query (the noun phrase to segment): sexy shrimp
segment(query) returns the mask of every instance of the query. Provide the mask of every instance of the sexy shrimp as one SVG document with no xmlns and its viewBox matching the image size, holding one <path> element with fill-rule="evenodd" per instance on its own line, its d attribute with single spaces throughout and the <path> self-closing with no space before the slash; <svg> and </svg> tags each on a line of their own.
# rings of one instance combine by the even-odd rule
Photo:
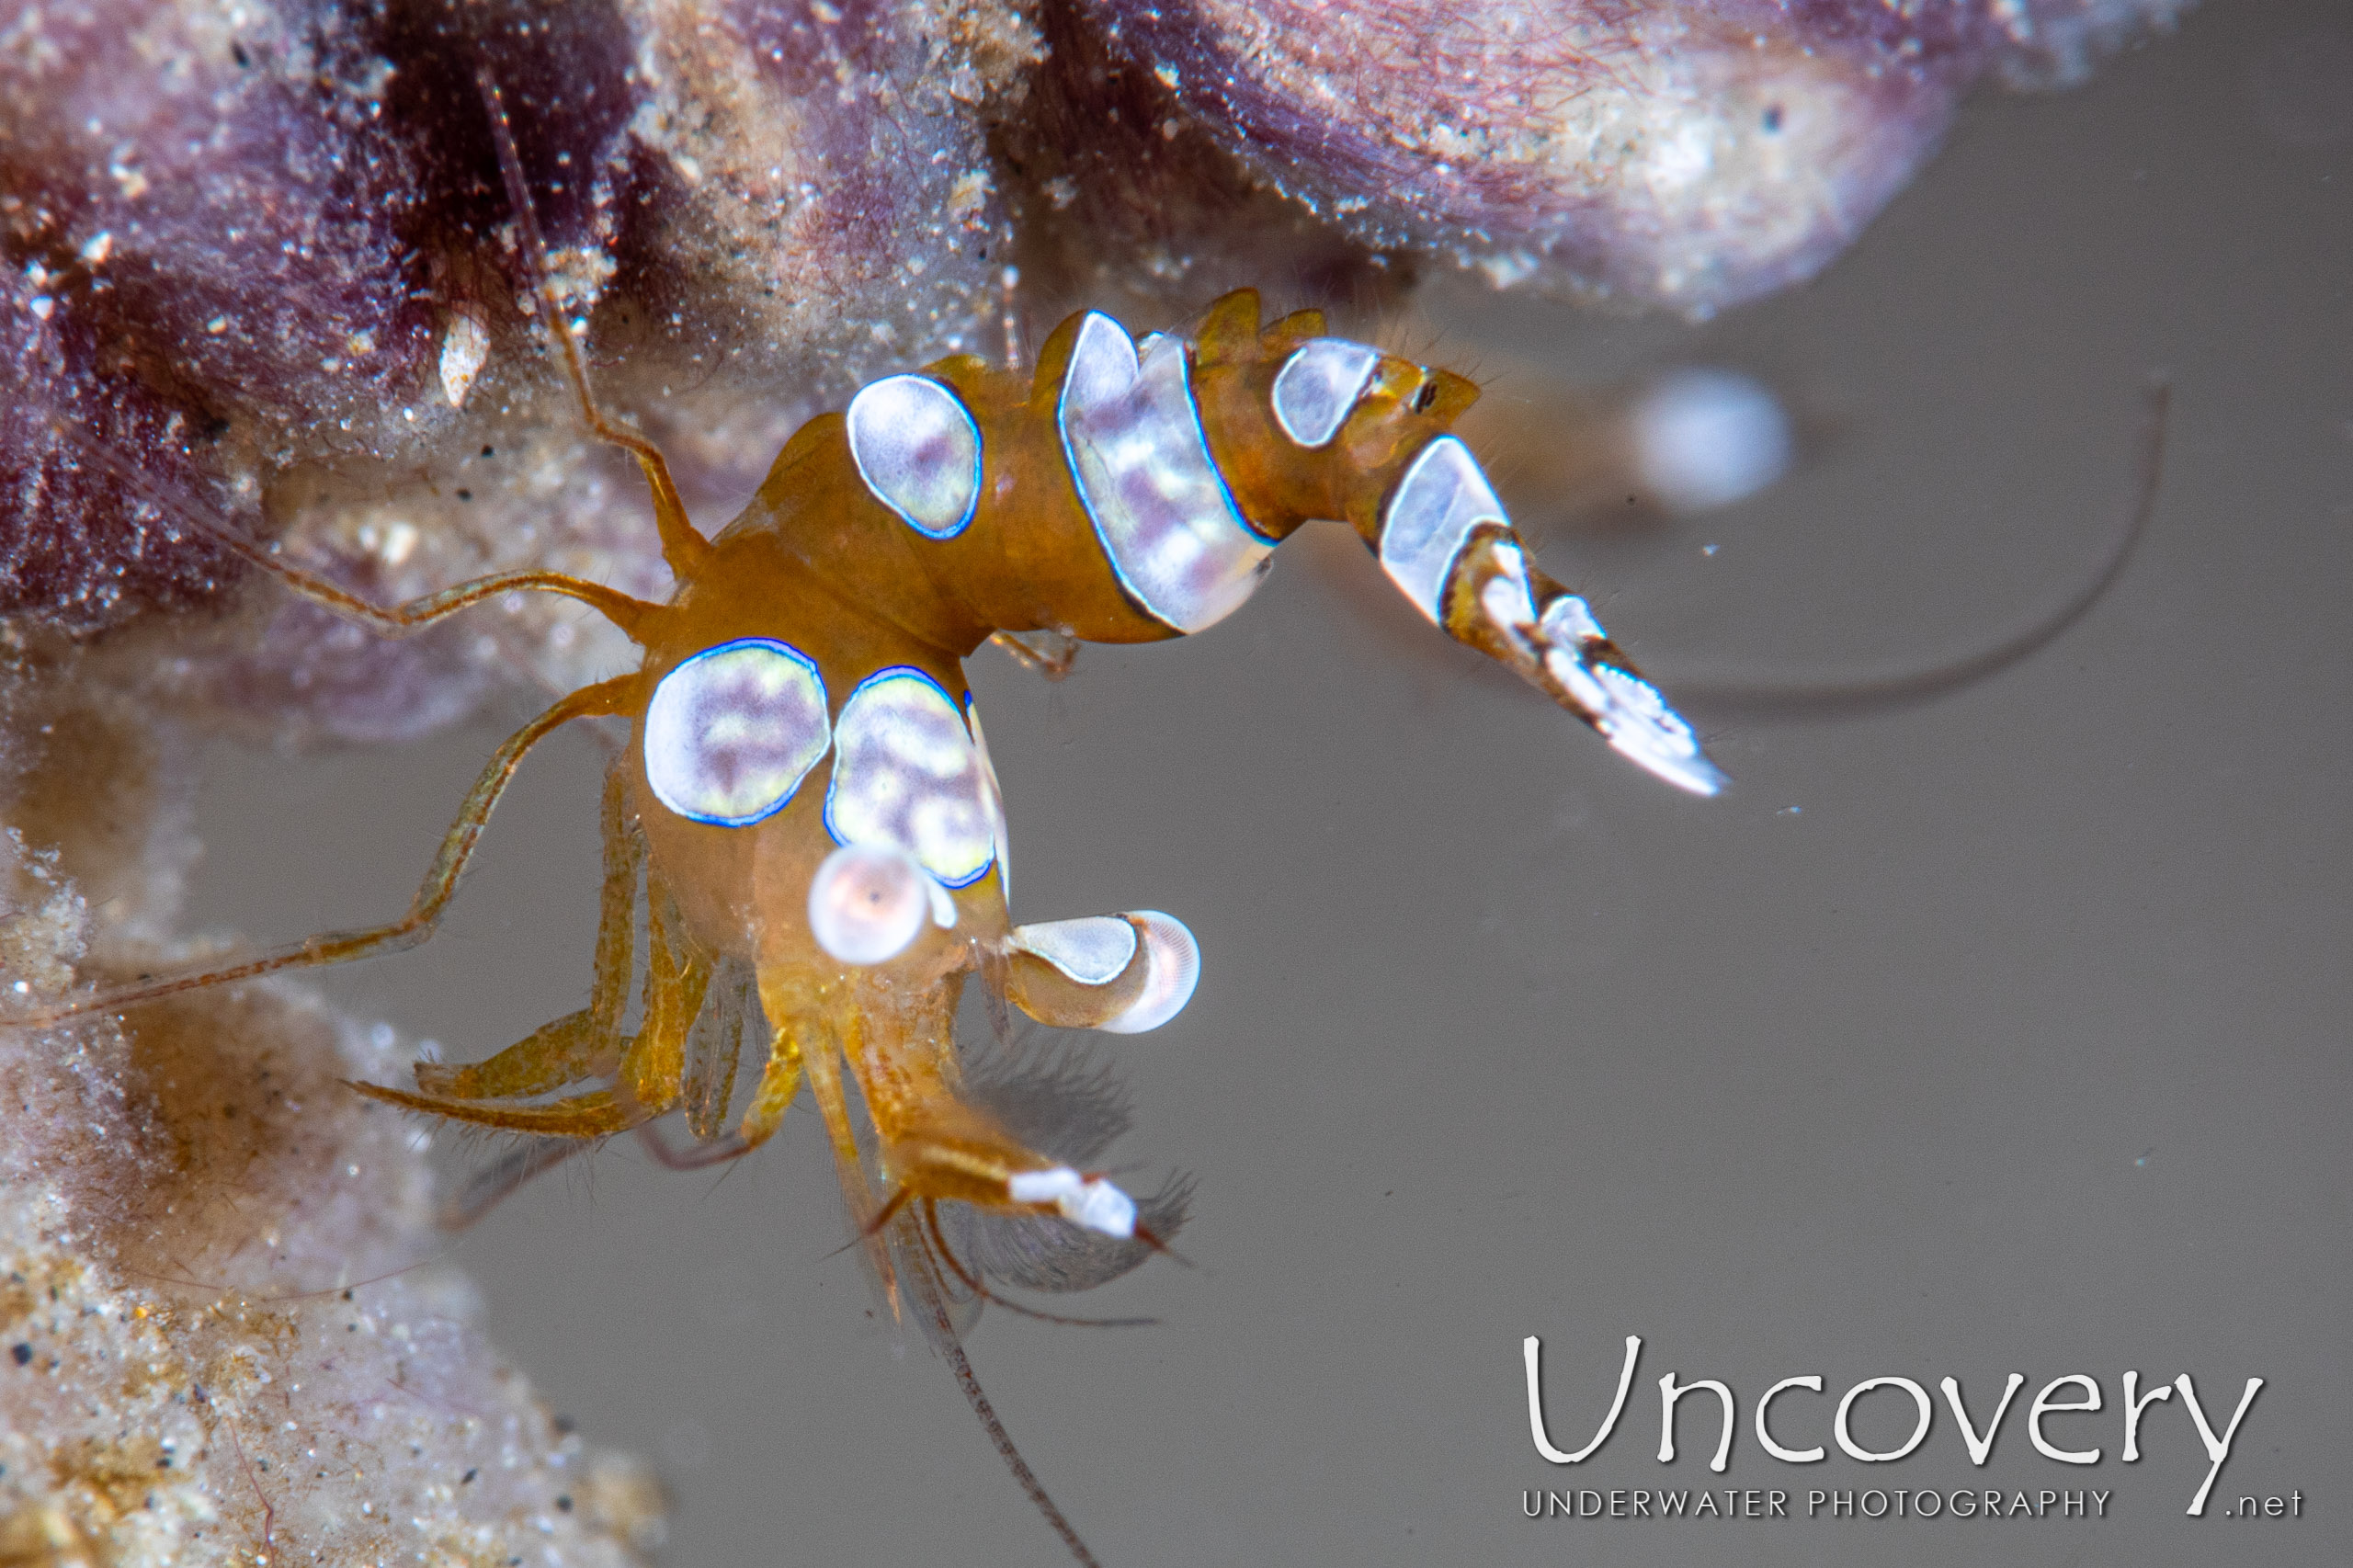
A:
<svg viewBox="0 0 2353 1568">
<path fill-rule="evenodd" d="M 571 693 L 502 744 L 469 795 L 409 913 L 381 928 L 321 936 L 233 966 L 108 990 L 9 1019 L 30 1023 L 414 946 L 432 934 L 502 790 L 531 747 L 574 719 L 625 718 L 631 737 L 609 772 L 603 808 L 604 896 L 590 1003 L 476 1065 L 417 1064 L 415 1086 L 356 1085 L 375 1099 L 460 1122 L 584 1143 L 684 1110 L 699 1145 L 671 1161 L 710 1165 L 770 1139 L 805 1083 L 825 1128 L 852 1220 L 889 1293 L 938 1344 L 1021 1483 L 1080 1561 L 1089 1553 L 1015 1451 L 962 1358 L 955 1307 L 989 1292 L 942 1229 L 938 1204 L 1028 1230 L 1031 1253 L 1059 1256 L 1057 1284 L 1088 1285 L 1141 1264 L 1181 1219 L 1181 1193 L 1143 1199 L 1025 1142 L 964 1084 L 951 1024 L 967 977 L 1048 1025 L 1150 1030 L 1184 1007 L 1199 973 L 1196 944 L 1178 920 L 1153 910 L 1013 925 L 1005 812 L 962 662 L 994 637 L 1138 643 L 1205 631 L 1250 597 L 1283 540 L 1314 518 L 1353 527 L 1399 590 L 1439 629 L 1510 666 L 1644 769 L 1702 796 L 1723 785 L 1694 734 L 1608 637 L 1585 600 L 1535 568 L 1470 449 L 1448 428 L 1479 394 L 1472 381 L 1330 335 L 1313 310 L 1264 323 L 1255 291 L 1226 295 L 1188 333 L 1142 338 L 1093 312 L 1062 324 L 1028 375 L 962 356 L 876 381 L 791 437 L 745 511 L 712 537 L 689 521 L 659 449 L 602 414 L 554 290 L 496 90 L 484 84 L 500 159 L 538 294 L 590 428 L 640 460 L 676 592 L 658 605 L 552 572 L 504 574 L 386 611 L 300 572 L 223 527 L 233 546 L 300 591 L 384 629 L 406 631 L 509 591 L 569 595 L 606 616 L 643 651 L 639 669 Z M 724 1125 L 743 1022 L 764 1019 L 766 1056 L 740 1119 Z M 642 1010 L 626 1026 L 640 899 L 648 909 Z"/>
</svg>

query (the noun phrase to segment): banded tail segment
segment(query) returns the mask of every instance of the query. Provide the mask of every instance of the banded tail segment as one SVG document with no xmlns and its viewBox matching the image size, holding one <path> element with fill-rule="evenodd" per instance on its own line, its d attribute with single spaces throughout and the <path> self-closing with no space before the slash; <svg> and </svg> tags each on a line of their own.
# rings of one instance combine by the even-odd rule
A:
<svg viewBox="0 0 2353 1568">
<path fill-rule="evenodd" d="M 1377 548 L 1383 568 L 1403 594 L 1449 634 L 1497 658 L 1594 728 L 1619 753 L 1670 784 L 1701 796 L 1716 795 L 1729 780 L 1705 756 L 1696 733 L 1610 640 L 1583 598 L 1533 567 L 1483 470 L 1460 438 L 1448 434 L 1432 440 L 1413 459 L 1383 506 Z"/>
<path fill-rule="evenodd" d="M 1701 796 L 1716 794 L 1728 780 L 1704 756 L 1697 736 L 1602 630 L 1584 599 L 1533 568 L 1503 506 L 1468 446 L 1443 428 L 1466 402 L 1447 376 L 1387 357 L 1367 346 L 1319 335 L 1295 342 L 1272 377 L 1268 412 L 1302 463 L 1315 463 L 1335 451 L 1355 458 L 1355 472 L 1343 477 L 1355 496 L 1341 511 L 1358 525 L 1397 589 L 1449 634 L 1497 658 L 1594 728 L 1620 754 L 1671 784 Z"/>
</svg>

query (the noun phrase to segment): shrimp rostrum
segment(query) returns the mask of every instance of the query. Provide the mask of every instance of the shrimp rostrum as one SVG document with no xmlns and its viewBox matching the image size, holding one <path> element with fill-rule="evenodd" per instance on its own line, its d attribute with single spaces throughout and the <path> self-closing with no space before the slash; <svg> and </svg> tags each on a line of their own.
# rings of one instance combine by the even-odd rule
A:
<svg viewBox="0 0 2353 1568">
<path fill-rule="evenodd" d="M 392 629 L 419 626 L 511 590 L 569 594 L 606 615 L 644 651 L 640 669 L 569 695 L 503 744 L 466 802 L 409 915 L 377 930 L 324 935 L 229 968 L 84 994 L 13 1022 L 125 1006 L 187 988 L 390 951 L 429 936 L 501 790 L 530 746 L 571 719 L 620 716 L 631 728 L 604 792 L 605 894 L 590 1003 L 477 1065 L 418 1064 L 415 1087 L 359 1085 L 377 1099 L 460 1121 L 559 1140 L 599 1140 L 682 1109 L 699 1145 L 681 1161 L 728 1159 L 769 1139 L 805 1084 L 830 1141 L 853 1221 L 890 1294 L 940 1343 L 1018 1477 L 1076 1552 L 1083 1549 L 995 1426 L 954 1340 L 958 1308 L 988 1292 L 949 1239 L 994 1219 L 1029 1239 L 980 1241 L 1029 1282 L 1067 1288 L 1131 1268 L 1165 1243 L 1182 1195 L 1136 1202 L 1104 1175 L 1035 1146 L 963 1080 L 952 1023 L 966 977 L 1047 1025 L 1150 1030 L 1184 1007 L 1199 971 L 1194 940 L 1176 919 L 1151 911 L 1014 925 L 1008 913 L 1006 817 L 961 662 L 995 637 L 1140 642 L 1204 631 L 1251 596 L 1281 540 L 1313 518 L 1353 527 L 1400 591 L 1445 632 L 1509 665 L 1643 768 L 1699 795 L 1722 784 L 1695 738 L 1573 594 L 1534 566 L 1472 452 L 1448 427 L 1478 396 L 1471 381 L 1330 335 L 1313 310 L 1263 323 L 1254 291 L 1226 295 L 1186 335 L 1131 335 L 1100 312 L 1063 322 L 1027 375 L 963 356 L 875 381 L 790 438 L 743 514 L 711 538 L 689 522 L 658 449 L 598 413 L 570 325 L 539 267 L 541 301 L 590 426 L 639 457 L 677 590 L 661 605 L 549 573 L 506 574 L 383 611 L 245 545 L 245 553 L 301 590 Z M 765 1020 L 765 1060 L 733 1129 L 726 1126 L 742 1021 Z M 503 162 L 534 267 L 538 236 L 501 122 Z M 642 967 L 643 1005 L 631 1016 L 626 996 Z"/>
</svg>

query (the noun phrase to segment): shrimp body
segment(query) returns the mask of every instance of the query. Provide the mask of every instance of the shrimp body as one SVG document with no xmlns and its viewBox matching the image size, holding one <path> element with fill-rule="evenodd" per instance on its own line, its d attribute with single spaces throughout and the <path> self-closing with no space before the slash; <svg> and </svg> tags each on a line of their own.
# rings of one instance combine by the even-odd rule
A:
<svg viewBox="0 0 2353 1568">
<path fill-rule="evenodd" d="M 1002 798 L 961 661 L 999 632 L 1047 631 L 1084 641 L 1139 642 L 1205 630 L 1249 597 L 1283 538 L 1317 517 L 1353 526 L 1416 608 L 1450 633 L 1510 665 L 1654 773 L 1703 794 L 1721 783 L 1693 737 L 1604 635 L 1583 601 L 1532 567 L 1477 463 L 1446 427 L 1477 395 L 1472 382 L 1326 335 L 1312 311 L 1261 326 L 1256 295 L 1243 290 L 1212 307 L 1194 338 L 1131 335 L 1099 312 L 1074 317 L 1051 335 L 1029 379 L 964 357 L 873 383 L 791 437 L 745 511 L 709 541 L 675 516 L 664 533 L 681 583 L 672 600 L 631 614 L 646 661 L 602 699 L 634 723 L 608 801 L 608 912 L 592 1006 L 474 1068 L 420 1064 L 418 1091 L 368 1090 L 418 1109 L 532 1131 L 593 1137 L 647 1122 L 690 1098 L 689 1040 L 722 965 L 748 966 L 771 1034 L 769 1059 L 727 1151 L 770 1137 L 805 1076 L 828 1127 L 853 1214 L 876 1232 L 904 1207 L 949 1199 L 1019 1214 L 1053 1215 L 1122 1242 L 1139 1234 L 1128 1198 L 1016 1139 L 961 1096 L 951 1017 L 967 973 L 1046 1023 L 1132 1031 L 1158 1026 L 1185 1004 L 1198 973 L 1197 949 L 1180 924 L 1156 911 L 1014 926 Z M 653 915 L 644 1019 L 634 1037 L 620 1033 L 635 890 L 641 871 Z M 836 1062 L 855 1078 L 874 1137 L 864 1153 Z M 517 1103 L 594 1077 L 610 1084 L 553 1103 Z M 709 1103 L 688 1107 L 699 1134 L 719 1131 Z"/>
<path fill-rule="evenodd" d="M 1104 1215 L 1123 1237 L 1132 1217 L 1097 1183 L 1035 1199 L 1056 1163 L 1000 1133 L 959 1097 L 947 1026 L 963 974 L 977 971 L 1048 1023 L 1138 1028 L 1160 1022 L 1191 990 L 1192 944 L 1173 920 L 1149 914 L 1015 927 L 1008 914 L 1005 813 L 961 662 L 995 633 L 1046 631 L 1084 641 L 1138 642 L 1205 630 L 1249 597 L 1282 540 L 1316 517 L 1352 525 L 1424 614 L 1541 685 L 1635 758 L 1685 787 L 1711 793 L 1719 780 L 1688 733 L 1615 651 L 1581 601 L 1532 569 L 1476 463 L 1445 428 L 1477 395 L 1470 381 L 1326 336 L 1314 312 L 1261 326 L 1255 293 L 1221 301 L 1191 341 L 1157 334 L 1139 343 L 1098 312 L 1074 317 L 1051 335 L 1030 378 L 960 358 L 869 385 L 844 413 L 813 419 L 786 445 L 759 492 L 644 628 L 625 812 L 645 840 L 647 885 L 697 951 L 753 964 L 778 1045 L 739 1137 L 764 1139 L 804 1072 L 835 1134 L 858 1212 L 949 1198 L 986 1207 Z M 890 1193 L 870 1192 L 821 1039 L 841 1052 L 872 1119 Z M 676 1103 L 667 1050 L 633 1090 L 642 1115 Z"/>
<path fill-rule="evenodd" d="M 666 1163 L 699 1165 L 737 1156 L 772 1137 L 805 1083 L 824 1123 L 850 1216 L 895 1309 L 909 1309 L 949 1360 L 1017 1478 L 1082 1562 L 1093 1560 L 1013 1449 L 961 1357 L 956 1309 L 992 1296 L 983 1273 L 1047 1290 L 1078 1289 L 1135 1267 L 1182 1221 L 1181 1185 L 1138 1201 L 1090 1169 L 1106 1118 L 1079 1094 L 1061 1132 L 1029 1108 L 1023 1137 L 966 1081 L 952 1027 L 966 978 L 1047 1024 L 1137 1033 L 1181 1010 L 1199 976 L 1198 949 L 1180 922 L 1153 910 L 1016 926 L 1009 915 L 1006 819 L 962 661 L 993 637 L 1142 642 L 1206 630 L 1249 598 L 1283 539 L 1318 517 L 1353 527 L 1408 600 L 1445 631 L 1508 665 L 1654 774 L 1702 795 L 1722 784 L 1691 733 L 1602 632 L 1584 600 L 1534 568 L 1475 459 L 1447 428 L 1478 396 L 1472 381 L 1325 335 L 1318 312 L 1262 324 L 1254 291 L 1220 300 L 1191 335 L 1133 337 L 1101 313 L 1076 315 L 1049 336 L 1029 376 L 962 357 L 874 382 L 790 439 L 751 504 L 714 538 L 689 522 L 659 450 L 599 413 L 569 328 L 555 333 L 590 428 L 640 459 L 677 590 L 659 605 L 551 572 L 506 573 L 385 609 L 301 572 L 223 528 L 221 538 L 302 594 L 398 632 L 514 590 L 562 593 L 597 608 L 645 650 L 639 670 L 571 694 L 499 748 L 469 797 L 407 916 L 369 931 L 323 934 L 228 967 L 87 994 L 8 1020 L 28 1023 L 411 946 L 431 935 L 499 795 L 531 745 L 575 717 L 624 717 L 631 732 L 603 795 L 604 892 L 589 1004 L 480 1063 L 418 1062 L 415 1088 L 354 1085 L 398 1107 L 581 1145 L 635 1128 Z M 494 88 L 483 88 L 543 301 L 561 318 Z M 698 1146 L 668 1152 L 652 1124 L 680 1109 Z M 748 1097 L 733 1093 L 744 1046 L 767 1052 Z M 990 1249 L 995 1265 L 961 1261 L 950 1231 Z M 506 1186 L 546 1163 L 530 1153 L 506 1163 Z"/>
</svg>

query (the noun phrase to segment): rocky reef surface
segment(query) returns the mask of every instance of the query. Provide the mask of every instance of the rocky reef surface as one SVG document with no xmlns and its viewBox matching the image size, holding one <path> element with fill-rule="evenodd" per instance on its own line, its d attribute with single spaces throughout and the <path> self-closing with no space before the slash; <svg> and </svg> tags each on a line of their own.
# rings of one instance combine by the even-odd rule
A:
<svg viewBox="0 0 2353 1568">
<path fill-rule="evenodd" d="M 620 666 L 628 646 L 577 606 L 517 599 L 408 640 L 380 639 L 268 583 L 222 542 L 233 532 L 384 603 L 507 566 L 548 566 L 654 597 L 670 588 L 634 465 L 585 437 L 521 261 L 476 73 L 503 93 L 558 286 L 608 405 L 662 443 L 706 527 L 725 519 L 793 427 L 872 375 L 959 351 L 1017 358 L 1066 311 L 1091 304 L 1153 328 L 1246 283 L 1374 335 L 1431 269 L 1467 267 L 1494 286 L 1700 315 L 1791 284 L 1827 265 L 1929 155 L 1973 85 L 2064 85 L 2106 51 L 2170 22 L 2179 0 L 1567 0 L 1474 6 L 1427 0 L 36 0 L 0 17 L 0 985 L 21 996 L 204 956 L 177 935 L 199 739 L 223 729 L 281 744 L 404 742 L 461 718 L 506 687 L 564 690 Z M 563 1429 L 489 1344 L 464 1278 L 436 1262 L 430 1181 L 415 1128 L 361 1107 L 340 1079 L 392 1080 L 406 1054 L 389 1026 L 334 1015 L 294 985 L 196 994 L 126 1016 L 0 1034 L 0 1562 L 632 1562 L 660 1541 L 663 1502 L 646 1471 Z M 1562 494 L 1622 493 L 1631 397 L 1582 401 L 1564 390 L 1489 431 Z"/>
<path fill-rule="evenodd" d="M 472 1286 L 439 1255 L 425 1134 L 403 1119 L 371 1112 L 342 1080 L 391 1077 L 411 1054 L 390 1026 L 338 1016 L 290 985 L 203 991 L 133 1012 L 0 1033 L 0 1562 L 51 1568 L 285 1562 L 540 1563 L 619 1568 L 644 1561 L 665 1532 L 665 1497 L 649 1471 L 569 1431 L 486 1340 Z M 60 994 L 76 979 L 202 958 L 202 951 L 164 939 L 191 857 L 183 738 L 137 707 L 18 673 L 0 684 L 9 744 L 0 778 L 0 979 L 11 999 Z"/>
</svg>

